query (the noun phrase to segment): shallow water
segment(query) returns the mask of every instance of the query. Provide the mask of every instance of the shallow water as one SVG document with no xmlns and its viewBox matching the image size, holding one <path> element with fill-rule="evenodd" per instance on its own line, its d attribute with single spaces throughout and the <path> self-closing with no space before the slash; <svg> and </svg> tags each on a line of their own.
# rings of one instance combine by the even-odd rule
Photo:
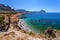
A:
<svg viewBox="0 0 60 40">
<path fill-rule="evenodd" d="M 60 30 L 60 13 L 33 13 L 29 14 L 26 14 L 21 16 L 21 19 L 25 20 L 26 23 L 31 30 L 36 33 L 43 33 L 48 27 L 52 27 L 52 28 Z"/>
</svg>

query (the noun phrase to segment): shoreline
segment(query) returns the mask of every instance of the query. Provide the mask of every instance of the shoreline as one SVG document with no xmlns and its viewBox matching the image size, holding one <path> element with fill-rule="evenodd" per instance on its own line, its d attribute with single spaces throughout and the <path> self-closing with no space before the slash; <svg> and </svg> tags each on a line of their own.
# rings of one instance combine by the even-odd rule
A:
<svg viewBox="0 0 60 40">
<path fill-rule="evenodd" d="M 14 29 L 11 29 L 8 31 L 7 32 L 2 32 L 0 33 L 0 40 L 48 40 L 48 38 L 45 38 L 45 36 L 43 36 L 43 34 L 42 35 L 37 35 L 37 34 L 35 34 L 36 35 L 36 37 L 35 36 L 32 36 L 33 35 L 31 32 L 29 35 L 28 33 L 24 33 L 24 32 L 22 32 L 22 30 L 17 31 L 17 27 L 15 31 Z M 23 29 L 25 29 L 26 30 L 26 27 L 29 30 L 29 28 L 27 27 L 27 25 L 26 25 L 25 21 L 23 19 L 19 19 L 20 22 L 22 22 L 22 26 L 24 24 Z M 52 38 L 52 40 L 60 40 L 60 32 L 57 32 L 55 33 L 57 37 L 57 38 Z M 19 16 L 16 14 L 17 16 L 14 16 L 14 17 L 12 16 L 13 17 L 11 21 L 13 20 L 13 22 L 18 22 L 18 20 L 13 20 L 14 18 L 17 18 L 18 19 L 17 16 Z M 10 26 L 10 27 L 14 27 L 14 26 Z M 14 23 L 11 24 L 14 25 Z M 20 26 L 21 27 L 21 26 Z M 28 32 L 28 31 L 27 31 Z M 32 34 L 32 35 L 31 35 Z"/>
<path fill-rule="evenodd" d="M 21 29 L 26 31 L 27 32 L 31 32 L 32 31 L 28 26 L 23 19 L 19 19 L 18 26 L 22 28 Z"/>
</svg>

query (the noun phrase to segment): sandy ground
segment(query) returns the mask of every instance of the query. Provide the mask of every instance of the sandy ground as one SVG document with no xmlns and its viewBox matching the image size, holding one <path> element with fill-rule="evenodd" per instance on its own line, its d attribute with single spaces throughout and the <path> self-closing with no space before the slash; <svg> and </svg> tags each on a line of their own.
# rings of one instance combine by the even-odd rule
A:
<svg viewBox="0 0 60 40">
<path fill-rule="evenodd" d="M 1 32 L 0 35 L 0 40 L 42 40 L 42 38 L 34 37 L 33 37 L 20 31 L 12 30 L 11 30 L 7 32 Z"/>
<path fill-rule="evenodd" d="M 34 36 L 24 33 L 20 30 L 19 31 L 10 29 L 11 30 L 9 30 L 6 32 L 0 32 L 0 40 L 60 40 L 60 31 L 57 35 L 56 33 L 57 37 L 58 38 L 50 38 L 52 39 L 48 38 L 50 39 L 46 38 L 42 37 L 43 36 L 37 37 L 39 36 Z"/>
</svg>

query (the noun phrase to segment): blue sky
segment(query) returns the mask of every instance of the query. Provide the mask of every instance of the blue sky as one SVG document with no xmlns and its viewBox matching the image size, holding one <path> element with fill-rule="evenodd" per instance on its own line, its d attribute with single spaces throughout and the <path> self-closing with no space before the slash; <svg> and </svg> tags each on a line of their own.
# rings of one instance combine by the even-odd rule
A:
<svg viewBox="0 0 60 40">
<path fill-rule="evenodd" d="M 40 11 L 42 9 L 47 11 L 48 12 L 60 12 L 60 0 L 0 0 L 0 4 L 3 4 L 8 5 L 15 9 L 24 9 L 30 11 Z"/>
</svg>

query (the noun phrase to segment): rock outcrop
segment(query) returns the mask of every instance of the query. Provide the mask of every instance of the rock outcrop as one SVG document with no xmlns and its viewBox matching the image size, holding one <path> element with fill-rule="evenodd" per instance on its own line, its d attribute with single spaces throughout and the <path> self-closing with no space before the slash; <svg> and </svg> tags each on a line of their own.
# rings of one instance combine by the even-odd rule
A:
<svg viewBox="0 0 60 40">
<path fill-rule="evenodd" d="M 31 29 L 28 27 L 23 19 L 19 19 L 18 25 L 21 29 L 26 31 L 27 32 L 31 32 Z"/>
<path fill-rule="evenodd" d="M 49 26 L 45 32 L 46 36 L 48 36 L 50 38 L 51 37 L 56 38 L 56 36 L 53 29 L 50 27 Z"/>
</svg>

